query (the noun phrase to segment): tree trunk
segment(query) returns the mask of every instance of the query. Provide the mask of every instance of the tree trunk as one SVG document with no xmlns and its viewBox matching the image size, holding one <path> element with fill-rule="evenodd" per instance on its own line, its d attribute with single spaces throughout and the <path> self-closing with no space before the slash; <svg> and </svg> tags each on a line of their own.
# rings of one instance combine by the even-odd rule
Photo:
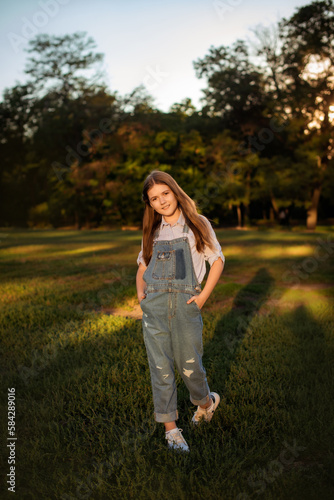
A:
<svg viewBox="0 0 334 500">
<path fill-rule="evenodd" d="M 245 203 L 244 204 L 244 218 L 243 225 L 248 226 L 249 226 L 249 205 L 250 201 L 251 185 L 251 172 L 252 171 L 248 170 L 246 180 L 246 198 L 247 202 Z"/>
<path fill-rule="evenodd" d="M 238 227 L 242 227 L 242 216 L 240 203 L 237 207 L 237 211 L 238 223 Z"/>
<path fill-rule="evenodd" d="M 276 200 L 271 191 L 270 190 L 271 205 L 272 203 L 272 209 L 270 210 L 271 215 L 272 214 L 272 210 L 273 209 L 274 213 L 274 218 L 272 218 L 272 216 L 270 218 L 272 221 L 275 218 L 277 218 L 279 210 L 277 205 Z"/>
<path fill-rule="evenodd" d="M 81 224 L 79 211 L 76 208 L 75 213 L 75 221 L 76 229 L 80 230 L 81 228 Z"/>
<path fill-rule="evenodd" d="M 312 196 L 311 206 L 307 212 L 307 229 L 311 230 L 315 230 L 316 228 L 317 223 L 318 207 L 321 191 L 321 186 L 317 186 L 314 190 Z"/>
<path fill-rule="evenodd" d="M 76 227 L 79 231 L 80 230 L 82 226 L 81 219 L 81 212 L 80 199 L 80 195 L 77 191 L 75 197 L 75 205 L 74 209 L 75 213 L 75 221 Z"/>
<path fill-rule="evenodd" d="M 249 226 L 249 204 L 244 204 L 243 221 L 243 226 Z"/>
</svg>

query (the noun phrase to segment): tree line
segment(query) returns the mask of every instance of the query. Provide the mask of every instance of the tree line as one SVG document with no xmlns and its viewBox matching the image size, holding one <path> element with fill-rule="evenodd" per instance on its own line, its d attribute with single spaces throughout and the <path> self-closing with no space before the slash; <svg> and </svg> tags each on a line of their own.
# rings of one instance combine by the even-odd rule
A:
<svg viewBox="0 0 334 500">
<path fill-rule="evenodd" d="M 60 227 L 75 224 L 77 228 L 141 224 L 143 209 L 141 194 L 143 180 L 152 169 L 168 171 L 195 201 L 202 212 L 220 224 L 244 225 L 254 221 L 278 221 L 283 208 L 305 219 L 306 227 L 315 230 L 320 213 L 322 218 L 333 217 L 334 160 L 333 155 L 334 100 L 334 9 L 332 0 L 313 2 L 296 10 L 290 19 L 283 19 L 274 26 L 254 28 L 251 41 L 237 40 L 230 46 L 210 47 L 206 55 L 192 63 L 197 77 L 206 80 L 202 108 L 198 111 L 188 97 L 171 106 L 167 113 L 159 111 L 143 84 L 124 97 L 110 91 L 104 82 L 101 67 L 104 55 L 96 52 L 94 40 L 84 32 L 63 36 L 39 35 L 30 41 L 26 69 L 27 83 L 5 89 L 0 106 L 1 135 L 0 198 L 0 226 L 47 226 Z"/>
</svg>

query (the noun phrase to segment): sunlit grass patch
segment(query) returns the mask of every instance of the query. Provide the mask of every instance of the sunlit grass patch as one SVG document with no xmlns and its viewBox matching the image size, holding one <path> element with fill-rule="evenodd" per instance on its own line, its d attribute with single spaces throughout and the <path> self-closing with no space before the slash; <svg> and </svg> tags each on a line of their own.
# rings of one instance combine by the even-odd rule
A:
<svg viewBox="0 0 334 500">
<path fill-rule="evenodd" d="M 275 246 L 272 247 L 262 248 L 259 251 L 259 257 L 266 258 L 278 258 L 278 259 L 282 258 L 282 253 L 286 256 L 295 256 L 302 257 L 309 256 L 314 254 L 314 248 L 310 245 L 302 245 L 294 246 L 292 245 L 287 247 L 283 246 L 279 247 Z"/>
</svg>

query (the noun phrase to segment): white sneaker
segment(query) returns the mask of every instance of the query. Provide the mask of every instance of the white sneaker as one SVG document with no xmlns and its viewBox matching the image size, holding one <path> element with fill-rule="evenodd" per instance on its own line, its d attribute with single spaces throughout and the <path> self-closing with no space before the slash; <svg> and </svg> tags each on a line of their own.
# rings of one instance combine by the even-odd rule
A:
<svg viewBox="0 0 334 500">
<path fill-rule="evenodd" d="M 168 443 L 169 448 L 175 449 L 176 450 L 189 451 L 189 448 L 187 443 L 181 433 L 182 429 L 175 428 L 165 433 L 165 437 Z"/>
<path fill-rule="evenodd" d="M 198 405 L 197 410 L 194 414 L 192 418 L 192 422 L 194 425 L 198 425 L 201 421 L 210 422 L 217 407 L 218 407 L 220 401 L 220 397 L 217 393 L 213 392 L 210 392 L 210 398 L 212 398 L 212 402 L 211 406 L 206 409 L 204 409 L 199 406 Z"/>
</svg>

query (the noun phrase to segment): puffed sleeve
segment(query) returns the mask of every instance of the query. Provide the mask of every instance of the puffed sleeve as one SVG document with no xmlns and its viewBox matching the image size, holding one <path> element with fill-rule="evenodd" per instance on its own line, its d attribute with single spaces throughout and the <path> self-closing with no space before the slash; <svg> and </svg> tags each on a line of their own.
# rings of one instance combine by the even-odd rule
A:
<svg viewBox="0 0 334 500">
<path fill-rule="evenodd" d="M 205 245 L 204 250 L 204 259 L 209 262 L 210 266 L 211 267 L 214 262 L 215 262 L 220 256 L 224 264 L 225 262 L 225 257 L 222 251 L 221 246 L 218 241 L 217 238 L 215 231 L 214 231 L 210 222 L 206 217 L 202 216 L 205 219 L 208 226 L 214 242 L 215 247 L 214 251 L 210 249 L 207 245 Z"/>
</svg>

